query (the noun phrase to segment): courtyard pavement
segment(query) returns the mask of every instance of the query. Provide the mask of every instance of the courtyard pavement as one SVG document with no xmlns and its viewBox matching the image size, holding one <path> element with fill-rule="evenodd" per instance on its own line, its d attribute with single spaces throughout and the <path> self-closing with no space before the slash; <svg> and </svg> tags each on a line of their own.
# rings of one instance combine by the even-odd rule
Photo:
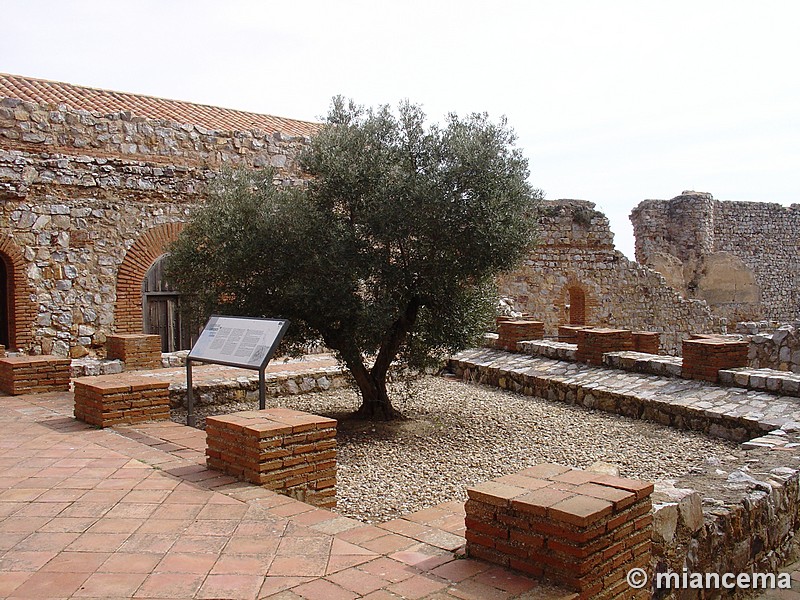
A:
<svg viewBox="0 0 800 600">
<path fill-rule="evenodd" d="M 569 598 L 573 596 L 485 562 L 458 557 L 464 542 L 463 503 L 451 502 L 381 524 L 365 524 L 230 478 L 205 467 L 205 432 L 169 422 L 100 430 L 74 420 L 72 393 L 55 393 L 0 398 L 0 598 L 212 598 L 245 599 L 266 598 L 315 600 L 417 598 L 446 599 Z"/>
<path fill-rule="evenodd" d="M 482 561 L 462 558 L 464 522 L 463 503 L 450 502 L 381 524 L 366 524 L 238 481 L 205 467 L 205 432 L 168 422 L 99 430 L 73 419 L 73 395 L 68 392 L 0 398 L 0 598 L 126 598 L 307 599 L 311 600 L 416 598 L 478 600 L 571 598 L 575 596 Z M 771 591 L 759 597 L 765 600 L 800 600 L 800 589 Z M 603 373 L 587 367 L 586 376 L 624 385 L 618 373 Z M 781 569 L 792 572 L 793 584 L 800 585 L 800 563 Z M 207 376 L 220 377 L 215 367 Z"/>
</svg>

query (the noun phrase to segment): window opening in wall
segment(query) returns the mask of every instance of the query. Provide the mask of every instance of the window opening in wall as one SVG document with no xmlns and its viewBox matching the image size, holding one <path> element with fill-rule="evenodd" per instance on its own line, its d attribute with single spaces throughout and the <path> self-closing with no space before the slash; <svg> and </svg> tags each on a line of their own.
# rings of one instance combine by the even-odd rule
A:
<svg viewBox="0 0 800 600">
<path fill-rule="evenodd" d="M 180 309 L 180 294 L 164 277 L 165 254 L 158 258 L 148 270 L 143 281 L 142 288 L 143 327 L 144 333 L 155 334 L 161 337 L 162 352 L 173 352 L 179 350 L 190 350 L 198 335 L 198 327 L 193 327 L 183 319 Z"/>
<path fill-rule="evenodd" d="M 569 295 L 569 325 L 586 325 L 586 307 L 585 292 L 581 289 L 576 287 L 572 287 L 568 289 Z"/>
</svg>

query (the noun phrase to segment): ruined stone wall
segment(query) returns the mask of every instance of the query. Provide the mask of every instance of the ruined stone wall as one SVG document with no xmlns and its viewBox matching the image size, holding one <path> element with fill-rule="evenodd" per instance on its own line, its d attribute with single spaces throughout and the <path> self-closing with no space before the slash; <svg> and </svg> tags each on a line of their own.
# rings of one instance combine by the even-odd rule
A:
<svg viewBox="0 0 800 600">
<path fill-rule="evenodd" d="M 800 322 L 782 324 L 758 323 L 753 322 L 749 323 L 738 323 L 736 333 L 743 335 L 749 342 L 748 365 L 754 368 L 765 368 L 800 373 Z"/>
<path fill-rule="evenodd" d="M 104 114 L 75 111 L 64 106 L 42 105 L 4 98 L 0 102 L 0 255 L 9 273 L 8 294 L 12 319 L 11 346 L 28 352 L 80 356 L 104 343 L 106 336 L 116 330 L 115 307 L 121 302 L 141 306 L 141 282 L 120 289 L 118 279 L 123 263 L 133 265 L 130 273 L 143 275 L 152 260 L 165 249 L 189 213 L 202 200 L 207 184 L 223 165 L 276 166 L 283 180 L 291 182 L 297 171 L 295 158 L 306 139 L 256 131 L 246 132 L 213 131 L 195 126 L 133 117 L 128 113 Z M 145 244 L 137 242 L 151 232 Z M 125 331 L 137 328 L 128 322 Z"/>
<path fill-rule="evenodd" d="M 772 203 L 717 201 L 709 193 L 683 192 L 681 196 L 668 200 L 646 200 L 639 204 L 631 214 L 636 240 L 636 258 L 640 263 L 649 265 L 663 273 L 673 286 L 686 296 L 707 299 L 715 314 L 727 318 L 732 326 L 735 322 L 765 319 L 786 321 L 800 319 L 800 203 L 787 207 Z"/>
<path fill-rule="evenodd" d="M 545 322 L 546 335 L 555 336 L 559 325 L 572 323 L 661 332 L 661 352 L 679 353 L 682 340 L 693 333 L 722 332 L 723 324 L 714 318 L 705 302 L 683 299 L 659 273 L 629 260 L 615 249 L 607 217 L 595 210 L 592 202 L 572 200 L 544 201 L 541 211 L 538 244 L 519 268 L 503 277 L 500 282 L 501 294 L 514 299 L 517 310 L 528 312 L 536 319 Z"/>
</svg>

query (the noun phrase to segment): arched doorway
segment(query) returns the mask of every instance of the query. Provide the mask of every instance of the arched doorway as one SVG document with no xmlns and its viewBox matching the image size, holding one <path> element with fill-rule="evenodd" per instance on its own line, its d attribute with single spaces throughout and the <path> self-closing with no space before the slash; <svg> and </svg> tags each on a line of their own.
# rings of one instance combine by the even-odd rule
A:
<svg viewBox="0 0 800 600">
<path fill-rule="evenodd" d="M 190 349 L 197 336 L 190 324 L 184 323 L 180 310 L 180 293 L 164 278 L 164 263 L 167 255 L 163 254 L 149 268 L 142 283 L 143 328 L 145 333 L 161 335 L 162 352 L 171 352 Z"/>
<path fill-rule="evenodd" d="M 10 348 L 10 330 L 9 299 L 13 294 L 9 285 L 9 270 L 6 262 L 5 257 L 0 257 L 0 343 L 6 348 Z"/>
<path fill-rule="evenodd" d="M 575 287 L 571 287 L 568 289 L 569 297 L 569 325 L 586 325 L 586 298 L 585 293 L 581 288 Z"/>
</svg>

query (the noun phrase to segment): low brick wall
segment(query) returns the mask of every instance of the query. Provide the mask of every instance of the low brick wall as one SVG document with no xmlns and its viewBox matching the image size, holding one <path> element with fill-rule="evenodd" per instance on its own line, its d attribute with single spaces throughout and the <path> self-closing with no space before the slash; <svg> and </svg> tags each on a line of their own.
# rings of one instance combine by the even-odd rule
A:
<svg viewBox="0 0 800 600">
<path fill-rule="evenodd" d="M 510 351 L 517 351 L 517 343 L 521 341 L 528 340 L 542 339 L 544 336 L 544 323 L 539 321 L 525 320 L 502 320 L 497 322 L 498 328 L 498 348 Z"/>
<path fill-rule="evenodd" d="M 169 402 L 169 383 L 151 378 L 127 374 L 79 378 L 74 380 L 74 414 L 76 418 L 89 424 L 103 428 L 121 424 L 133 424 L 148 421 L 166 420 L 170 419 Z"/>
<path fill-rule="evenodd" d="M 682 346 L 683 365 L 682 370 L 682 377 L 689 379 L 696 379 L 714 382 L 718 382 L 720 370 L 748 366 L 748 342 L 718 338 L 684 339 Z"/>
<path fill-rule="evenodd" d="M 70 384 L 70 359 L 47 355 L 27 356 L 5 357 L 0 358 L 0 391 L 12 395 L 58 391 L 68 391 Z"/>
<path fill-rule="evenodd" d="M 633 350 L 637 352 L 658 355 L 660 351 L 660 334 L 656 332 L 632 331 Z"/>
<path fill-rule="evenodd" d="M 285 494 L 320 507 L 333 508 L 336 504 L 336 420 L 284 408 L 273 408 L 261 411 L 247 411 L 206 418 L 207 449 L 206 453 L 208 466 L 238 478 Z"/>
<path fill-rule="evenodd" d="M 583 329 L 588 328 L 585 326 L 563 325 L 558 327 L 558 341 L 561 342 L 576 344 L 578 337 L 578 332 Z"/>
<path fill-rule="evenodd" d="M 551 464 L 540 464 L 513 475 L 509 475 L 469 488 L 465 522 L 468 554 L 545 579 L 578 592 L 580 598 L 648 598 L 649 590 L 636 591 L 629 586 L 625 578 L 631 568 L 650 570 L 652 526 L 651 503 L 652 483 L 628 479 Z"/>
<path fill-rule="evenodd" d="M 137 334 L 119 334 L 108 336 L 106 343 L 107 358 L 111 360 L 117 359 L 123 362 L 126 370 L 158 369 L 162 367 L 161 356 L 161 339 L 159 335 Z"/>
<path fill-rule="evenodd" d="M 578 334 L 576 360 L 594 365 L 601 365 L 603 361 L 603 353 L 610 352 L 633 350 L 632 332 L 628 330 L 601 328 L 581 329 Z"/>
</svg>

